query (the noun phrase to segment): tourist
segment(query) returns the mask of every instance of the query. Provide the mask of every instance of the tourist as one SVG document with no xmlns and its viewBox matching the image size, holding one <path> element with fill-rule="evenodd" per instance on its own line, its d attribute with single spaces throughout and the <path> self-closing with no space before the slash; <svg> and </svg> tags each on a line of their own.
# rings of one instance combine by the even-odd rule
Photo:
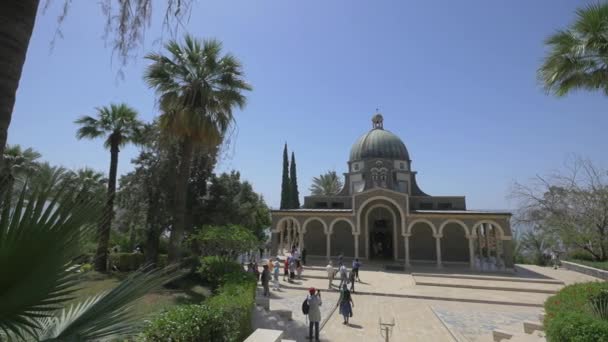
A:
<svg viewBox="0 0 608 342">
<path fill-rule="evenodd" d="M 256 282 L 260 281 L 260 274 L 259 270 L 258 265 L 255 261 L 253 264 L 253 271 L 256 281 Z"/>
<path fill-rule="evenodd" d="M 269 265 L 263 265 L 263 271 L 261 275 L 261 281 L 263 288 L 264 292 L 263 293 L 264 296 L 270 296 L 269 287 L 270 276 L 270 272 L 268 266 Z"/>
<path fill-rule="evenodd" d="M 297 278 L 300 279 L 301 279 L 302 271 L 303 273 L 303 268 L 300 260 L 298 258 L 296 261 L 296 266 Z"/>
<path fill-rule="evenodd" d="M 351 285 L 350 287 L 350 291 L 354 293 L 355 291 L 354 287 L 355 285 L 355 274 L 353 269 L 349 274 L 349 281 Z"/>
<path fill-rule="evenodd" d="M 338 302 L 339 308 L 339 312 L 344 318 L 343 324 L 349 324 L 349 318 L 353 316 L 352 308 L 354 305 L 350 291 L 348 289 L 346 284 L 344 284 L 341 291 L 340 298 Z"/>
<path fill-rule="evenodd" d="M 359 277 L 359 271 L 361 264 L 358 259 L 357 257 L 353 262 L 352 267 L 352 271 L 353 271 L 356 278 L 360 283 L 361 281 Z"/>
<path fill-rule="evenodd" d="M 332 264 L 331 260 L 329 260 L 328 264 L 326 267 L 328 279 L 329 282 L 328 289 L 332 289 L 333 282 L 333 278 L 334 278 L 336 272 Z"/>
<path fill-rule="evenodd" d="M 348 284 L 348 271 L 346 267 L 342 264 L 341 265 L 339 268 L 340 279 L 340 283 L 338 287 L 339 289 L 342 288 L 343 285 Z"/>
<path fill-rule="evenodd" d="M 306 256 L 307 252 L 305 246 L 302 250 L 301 257 L 302 257 L 302 261 L 303 265 L 306 265 Z"/>
<path fill-rule="evenodd" d="M 280 288 L 279 280 L 280 266 L 279 258 L 278 255 L 275 261 L 274 260 L 273 271 L 273 277 L 274 283 L 273 290 L 279 290 Z"/>
<path fill-rule="evenodd" d="M 343 253 L 341 252 L 338 256 L 338 265 L 339 267 L 343 265 Z"/>
<path fill-rule="evenodd" d="M 269 258 L 268 261 L 268 266 L 269 270 L 271 270 L 272 272 L 274 265 L 272 258 Z"/>
<path fill-rule="evenodd" d="M 559 260 L 558 253 L 555 251 L 551 251 L 551 258 L 552 264 L 554 269 L 557 269 L 558 267 Z"/>
<path fill-rule="evenodd" d="M 292 255 L 295 259 L 299 259 L 300 257 L 300 253 L 298 248 L 294 248 L 293 253 L 292 251 Z"/>
<path fill-rule="evenodd" d="M 289 275 L 288 267 L 289 269 L 289 258 L 286 258 L 284 262 L 284 272 L 283 281 L 286 281 L 286 277 L 287 279 Z"/>
<path fill-rule="evenodd" d="M 296 270 L 296 261 L 292 257 L 289 263 L 289 282 L 293 282 L 294 278 L 295 280 Z"/>
<path fill-rule="evenodd" d="M 314 287 L 309 289 L 309 296 L 307 297 L 308 309 L 309 330 L 308 339 L 313 339 L 313 328 L 314 326 L 315 337 L 315 341 L 319 341 L 319 323 L 321 320 L 320 306 L 322 305 L 320 290 L 316 290 Z"/>
<path fill-rule="evenodd" d="M 254 274 L 254 266 L 253 262 L 249 262 L 247 266 L 247 272 L 250 273 Z"/>
</svg>

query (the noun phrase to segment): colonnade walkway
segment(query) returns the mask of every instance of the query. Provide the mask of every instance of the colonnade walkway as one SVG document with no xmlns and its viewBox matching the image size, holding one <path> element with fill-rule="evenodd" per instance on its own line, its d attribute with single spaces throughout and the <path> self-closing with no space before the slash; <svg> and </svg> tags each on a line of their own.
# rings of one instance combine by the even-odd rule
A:
<svg viewBox="0 0 608 342">
<path fill-rule="evenodd" d="M 536 320 L 546 299 L 565 285 L 575 282 L 595 280 L 595 278 L 562 269 L 556 270 L 542 267 L 518 265 L 516 273 L 475 273 L 465 266 L 452 265 L 439 270 L 433 266 L 415 265 L 406 272 L 387 270 L 384 262 L 369 262 L 364 264 L 360 272 L 361 282 L 356 283 L 353 298 L 355 304 L 354 313 L 349 325 L 344 325 L 336 307 L 338 296 L 337 286 L 340 279 L 333 280 L 333 289 L 329 290 L 324 260 L 311 260 L 304 270 L 302 278 L 290 283 L 281 281 L 281 292 L 271 291 L 270 309 L 292 311 L 293 321 L 288 324 L 285 337 L 303 342 L 307 334 L 306 318 L 301 312 L 301 305 L 310 287 L 321 289 L 323 301 L 321 341 L 385 341 L 380 335 L 379 319 L 386 322 L 396 321 L 390 341 L 492 341 L 492 329 L 519 325 L 526 320 Z M 258 318 L 256 327 L 270 327 Z"/>
</svg>

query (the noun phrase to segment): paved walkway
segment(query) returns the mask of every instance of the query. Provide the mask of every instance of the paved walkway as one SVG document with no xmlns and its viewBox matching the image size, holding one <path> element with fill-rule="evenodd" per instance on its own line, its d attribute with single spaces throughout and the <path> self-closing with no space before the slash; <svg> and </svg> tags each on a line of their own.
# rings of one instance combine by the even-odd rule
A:
<svg viewBox="0 0 608 342">
<path fill-rule="evenodd" d="M 545 300 L 555 291 L 564 286 L 560 282 L 567 284 L 596 279 L 575 272 L 527 265 L 519 268 L 516 274 L 476 274 L 466 270 L 459 272 L 452 270 L 424 274 L 384 271 L 379 267 L 364 268 L 361 272 L 362 283 L 356 283 L 353 298 L 355 303 L 354 314 L 348 326 L 342 324 L 342 319 L 335 307 L 338 298 L 337 285 L 340 281 L 334 281 L 334 290 L 326 291 L 328 283 L 322 264 L 305 268 L 303 279 L 293 283 L 281 282 L 281 291 L 272 293 L 270 310 L 292 310 L 294 321 L 284 328 L 286 337 L 297 341 L 304 341 L 307 334 L 306 318 L 301 312 L 301 305 L 310 287 L 321 288 L 323 298 L 322 317 L 326 321 L 321 333 L 321 341 L 385 341 L 380 334 L 379 320 L 390 322 L 394 320 L 395 324 L 390 341 L 469 341 L 492 341 L 491 330 L 498 328 L 520 327 L 523 320 L 537 320 Z M 261 325 L 259 318 L 256 327 L 268 327 Z M 262 317 L 261 322 L 273 319 Z M 533 292 L 544 291 L 549 293 Z"/>
</svg>

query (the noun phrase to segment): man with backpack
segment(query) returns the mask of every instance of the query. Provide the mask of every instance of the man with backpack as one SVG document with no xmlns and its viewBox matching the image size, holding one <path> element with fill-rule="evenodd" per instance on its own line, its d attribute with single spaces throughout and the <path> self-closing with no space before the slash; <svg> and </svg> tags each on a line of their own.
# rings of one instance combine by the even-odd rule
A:
<svg viewBox="0 0 608 342">
<path fill-rule="evenodd" d="M 308 315 L 309 325 L 309 333 L 307 339 L 313 340 L 313 328 L 314 326 L 315 337 L 315 341 L 319 341 L 319 324 L 321 320 L 320 306 L 322 305 L 320 290 L 316 290 L 314 287 L 309 289 L 309 294 L 302 304 L 302 310 L 303 314 Z"/>
</svg>

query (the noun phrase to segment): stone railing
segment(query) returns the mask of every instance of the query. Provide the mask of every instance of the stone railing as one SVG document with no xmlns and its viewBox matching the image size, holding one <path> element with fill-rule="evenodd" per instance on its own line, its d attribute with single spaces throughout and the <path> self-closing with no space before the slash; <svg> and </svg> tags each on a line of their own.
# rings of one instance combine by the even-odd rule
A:
<svg viewBox="0 0 608 342">
<path fill-rule="evenodd" d="M 573 262 L 565 261 L 561 261 L 562 266 L 567 269 L 599 278 L 604 280 L 608 280 L 608 271 L 603 270 L 591 267 Z"/>
</svg>

